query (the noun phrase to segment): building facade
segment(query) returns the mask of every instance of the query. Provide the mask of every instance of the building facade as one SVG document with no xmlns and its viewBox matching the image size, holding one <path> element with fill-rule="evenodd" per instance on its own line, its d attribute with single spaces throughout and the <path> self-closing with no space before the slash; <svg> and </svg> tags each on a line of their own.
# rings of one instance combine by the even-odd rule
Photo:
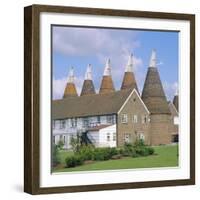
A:
<svg viewBox="0 0 200 200">
<path fill-rule="evenodd" d="M 63 97 L 63 99 L 53 100 L 52 105 L 52 138 L 53 144 L 58 144 L 61 140 L 64 144 L 64 148 L 69 149 L 71 148 L 71 138 L 76 137 L 80 137 L 83 142 L 92 144 L 97 147 L 109 147 L 122 146 L 126 143 L 132 143 L 138 139 L 143 139 L 146 144 L 151 145 L 156 145 L 169 144 L 173 142 L 177 142 L 178 128 L 178 111 L 175 105 L 178 105 L 177 100 L 174 100 L 175 104 L 167 101 L 156 64 L 156 53 L 153 49 L 141 97 L 139 93 L 133 69 L 133 55 L 130 55 L 127 66 L 126 67 L 120 91 L 115 90 L 111 74 L 111 66 L 109 58 L 106 63 L 99 93 L 96 93 L 92 79 L 92 72 L 91 65 L 88 65 L 85 76 L 85 78 L 80 96 L 78 96 L 74 82 L 74 78 L 73 67 L 70 71 Z"/>
</svg>

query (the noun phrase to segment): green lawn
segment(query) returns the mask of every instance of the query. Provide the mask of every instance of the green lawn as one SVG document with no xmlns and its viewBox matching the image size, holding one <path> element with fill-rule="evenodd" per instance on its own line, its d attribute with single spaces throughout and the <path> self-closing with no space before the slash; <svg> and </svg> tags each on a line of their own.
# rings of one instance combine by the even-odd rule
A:
<svg viewBox="0 0 200 200">
<path fill-rule="evenodd" d="M 144 157 L 133 158 L 131 157 L 125 157 L 121 159 L 115 160 L 101 161 L 97 161 L 72 168 L 65 168 L 65 159 L 68 155 L 72 155 L 73 153 L 74 152 L 64 151 L 64 150 L 60 152 L 61 164 L 54 169 L 53 168 L 53 172 L 62 172 L 83 171 L 103 170 L 124 169 L 144 168 L 161 167 L 167 167 L 178 166 L 178 158 L 177 154 L 178 146 L 176 145 L 171 145 L 169 146 L 160 146 L 154 147 L 155 151 L 155 155 Z"/>
</svg>

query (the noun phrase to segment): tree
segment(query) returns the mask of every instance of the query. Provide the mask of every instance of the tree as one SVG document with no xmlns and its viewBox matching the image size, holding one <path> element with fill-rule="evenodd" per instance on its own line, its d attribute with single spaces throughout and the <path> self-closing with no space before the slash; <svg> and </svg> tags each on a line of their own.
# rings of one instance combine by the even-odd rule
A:
<svg viewBox="0 0 200 200">
<path fill-rule="evenodd" d="M 60 164 L 59 149 L 60 148 L 56 145 L 53 145 L 52 152 L 52 161 L 53 167 L 54 167 L 59 164 Z"/>
<path fill-rule="evenodd" d="M 70 144 L 72 147 L 72 149 L 74 153 L 79 152 L 81 145 L 80 138 L 78 134 L 77 137 L 71 137 Z"/>
</svg>

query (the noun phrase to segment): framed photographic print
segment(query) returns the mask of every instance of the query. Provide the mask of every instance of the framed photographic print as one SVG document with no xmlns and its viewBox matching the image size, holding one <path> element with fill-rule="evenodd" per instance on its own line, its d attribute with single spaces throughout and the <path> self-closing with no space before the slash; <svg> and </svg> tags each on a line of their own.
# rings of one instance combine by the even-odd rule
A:
<svg viewBox="0 0 200 200">
<path fill-rule="evenodd" d="M 33 194 L 73 192 L 150 187 L 172 186 L 179 185 L 190 185 L 195 183 L 195 16 L 190 14 L 151 12 L 71 7 L 40 5 L 34 5 L 24 8 L 24 68 L 25 80 L 24 89 L 25 93 L 24 144 L 24 191 Z"/>
</svg>

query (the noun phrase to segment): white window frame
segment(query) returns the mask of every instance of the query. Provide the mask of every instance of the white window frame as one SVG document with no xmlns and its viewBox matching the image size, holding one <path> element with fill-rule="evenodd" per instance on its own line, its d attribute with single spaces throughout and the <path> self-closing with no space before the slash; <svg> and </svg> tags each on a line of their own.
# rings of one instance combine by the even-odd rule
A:
<svg viewBox="0 0 200 200">
<path fill-rule="evenodd" d="M 174 121 L 174 125 L 179 125 L 179 117 L 177 116 L 175 116 L 173 120 Z"/>
<path fill-rule="evenodd" d="M 128 115 L 126 114 L 122 114 L 121 117 L 121 123 L 128 123 Z"/>
<path fill-rule="evenodd" d="M 139 133 L 139 139 L 143 139 L 141 140 L 145 141 L 145 137 L 144 133 Z"/>
<path fill-rule="evenodd" d="M 133 123 L 138 123 L 138 115 L 133 115 Z"/>
</svg>

